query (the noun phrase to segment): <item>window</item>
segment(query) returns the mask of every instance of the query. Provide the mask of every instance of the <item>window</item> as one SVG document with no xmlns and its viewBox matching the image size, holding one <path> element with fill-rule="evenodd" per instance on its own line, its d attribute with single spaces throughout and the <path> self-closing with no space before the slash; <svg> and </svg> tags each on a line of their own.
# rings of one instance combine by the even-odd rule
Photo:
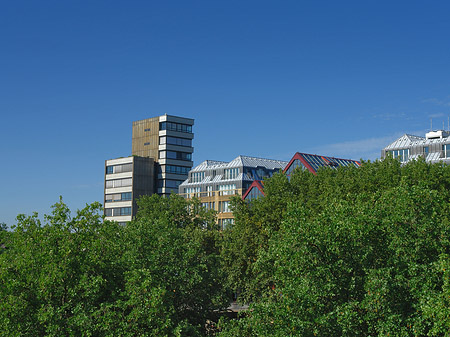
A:
<svg viewBox="0 0 450 337">
<path fill-rule="evenodd" d="M 224 172 L 224 179 L 234 179 L 238 176 L 239 172 L 239 168 L 234 168 L 230 169 L 225 169 Z"/>
<path fill-rule="evenodd" d="M 105 209 L 105 215 L 109 217 L 114 216 L 122 216 L 131 215 L 131 207 L 119 207 L 117 208 L 109 208 Z"/>
<path fill-rule="evenodd" d="M 162 159 L 166 159 L 164 158 L 170 159 L 183 160 L 187 161 L 191 161 L 192 159 L 192 154 L 190 153 L 174 151 L 160 151 L 159 154 L 159 158 Z"/>
<path fill-rule="evenodd" d="M 144 142 L 144 146 L 150 145 L 150 142 L 146 142 L 145 144 Z"/>
<path fill-rule="evenodd" d="M 169 173 L 183 175 L 187 175 L 190 169 L 189 167 L 178 166 L 172 165 L 165 165 L 165 173 Z"/>
<path fill-rule="evenodd" d="M 105 197 L 105 202 L 110 202 L 127 201 L 131 201 L 132 199 L 132 193 L 130 192 L 124 192 L 126 193 L 108 194 Z"/>
<path fill-rule="evenodd" d="M 236 190 L 236 184 L 228 184 L 226 185 L 220 185 L 217 187 L 219 192 L 220 191 L 221 191 L 220 195 L 231 195 L 235 194 Z"/>
<path fill-rule="evenodd" d="M 192 133 L 192 126 L 190 125 L 180 123 L 168 122 L 161 122 L 160 125 L 160 130 L 168 130 L 187 133 Z"/>
<path fill-rule="evenodd" d="M 230 206 L 230 202 L 228 201 L 221 201 L 223 202 L 219 202 L 219 212 L 231 212 Z"/>
<path fill-rule="evenodd" d="M 428 155 L 429 151 L 429 147 L 427 146 L 428 147 L 424 147 L 423 152 L 425 156 Z"/>
<path fill-rule="evenodd" d="M 165 144 L 181 146 L 190 147 L 192 146 L 192 140 L 183 138 L 166 136 L 162 136 L 161 138 L 160 136 L 160 143 L 161 145 Z"/>
<path fill-rule="evenodd" d="M 221 221 L 220 225 L 223 230 L 227 228 L 229 226 L 233 224 L 234 224 L 234 219 L 232 218 L 224 218 L 226 219 L 221 219 Z"/>
<path fill-rule="evenodd" d="M 400 162 L 404 162 L 408 161 L 409 157 L 409 149 L 399 149 L 401 150 L 396 150 L 388 151 L 386 152 L 391 154 L 393 158 L 399 158 Z"/>
<path fill-rule="evenodd" d="M 127 163 L 129 164 L 124 164 L 109 166 L 106 167 L 106 174 L 120 173 L 125 172 L 131 172 L 133 168 L 133 164 L 131 163 Z"/>
<path fill-rule="evenodd" d="M 246 201 L 250 201 L 256 199 L 261 196 L 263 196 L 263 194 L 257 187 L 253 187 L 249 193 L 247 195 L 245 199 Z"/>
<path fill-rule="evenodd" d="M 450 156 L 450 144 L 444 144 L 442 147 L 443 152 L 444 156 L 444 158 L 449 158 Z"/>
<path fill-rule="evenodd" d="M 305 167 L 301 162 L 299 159 L 295 159 L 292 163 L 288 170 L 286 171 L 286 175 L 290 176 L 298 166 L 299 167 L 302 169 L 305 169 Z"/>
<path fill-rule="evenodd" d="M 184 181 L 174 180 L 166 180 L 165 183 L 165 187 L 168 188 L 178 188 L 178 186 Z"/>
<path fill-rule="evenodd" d="M 125 178 L 125 179 L 107 180 L 106 183 L 106 188 L 111 188 L 122 187 L 131 186 L 132 184 L 132 178 Z"/>
<path fill-rule="evenodd" d="M 191 182 L 193 183 L 200 182 L 204 179 L 205 173 L 206 172 L 192 172 L 191 175 Z"/>
<path fill-rule="evenodd" d="M 190 187 L 185 189 L 185 193 L 190 194 L 199 193 L 201 192 L 201 188 L 199 187 Z"/>
<path fill-rule="evenodd" d="M 131 215 L 131 207 L 122 207 L 118 208 L 113 208 L 113 216 L 122 216 Z"/>
<path fill-rule="evenodd" d="M 178 186 L 184 181 L 178 180 L 173 180 L 167 179 L 165 180 L 158 180 L 158 187 L 160 188 L 164 187 L 169 188 L 178 188 Z"/>
<path fill-rule="evenodd" d="M 127 193 L 122 193 L 121 196 L 121 200 L 124 201 L 131 201 L 132 199 L 132 193 L 130 192 L 125 192 Z"/>
<path fill-rule="evenodd" d="M 150 128 L 148 128 L 143 131 L 148 132 L 150 131 Z"/>
</svg>

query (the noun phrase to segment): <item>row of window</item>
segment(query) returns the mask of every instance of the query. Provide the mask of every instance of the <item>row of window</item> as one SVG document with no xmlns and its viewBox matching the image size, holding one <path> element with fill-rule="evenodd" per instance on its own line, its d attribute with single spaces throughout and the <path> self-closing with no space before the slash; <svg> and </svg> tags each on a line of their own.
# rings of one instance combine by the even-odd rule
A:
<svg viewBox="0 0 450 337">
<path fill-rule="evenodd" d="M 236 184 L 228 184 L 226 185 L 221 185 L 217 186 L 219 191 L 223 191 L 222 194 L 223 195 L 231 195 L 235 193 L 236 188 Z"/>
<path fill-rule="evenodd" d="M 401 162 L 405 162 L 408 160 L 409 156 L 409 149 L 402 149 L 398 150 L 394 150 L 386 151 L 394 158 L 399 158 Z M 443 146 L 442 144 L 442 149 L 443 157 L 446 158 L 450 158 L 450 144 L 444 144 Z M 429 147 L 427 146 L 423 148 L 423 153 L 428 156 L 429 151 Z"/>
<path fill-rule="evenodd" d="M 202 203 L 202 207 L 206 209 L 207 210 L 215 210 L 215 202 L 204 202 L 206 203 Z"/>
<path fill-rule="evenodd" d="M 131 201 L 132 199 L 132 193 L 130 192 L 125 192 L 127 193 L 108 194 L 105 197 L 105 202 L 110 202 L 127 201 Z"/>
<path fill-rule="evenodd" d="M 230 169 L 225 169 L 224 172 L 222 179 L 225 180 L 236 179 L 240 173 L 240 169 L 238 168 L 232 168 Z M 194 183 L 196 182 L 200 182 L 204 179 L 205 175 L 205 172 L 193 172 L 191 176 L 190 182 Z M 261 174 L 261 178 L 257 178 L 256 175 L 254 179 L 261 180 L 265 175 L 266 174 L 262 175 Z M 216 171 L 214 170 L 211 177 L 214 178 L 216 175 Z"/>
<path fill-rule="evenodd" d="M 201 192 L 201 188 L 199 187 L 187 187 L 189 188 L 185 188 L 185 193 L 191 194 L 194 193 L 199 193 Z"/>
<path fill-rule="evenodd" d="M 169 173 L 183 175 L 187 175 L 190 169 L 189 167 L 178 166 L 172 165 L 165 165 L 165 173 Z"/>
<path fill-rule="evenodd" d="M 120 173 L 125 172 L 131 172 L 133 168 L 133 164 L 131 163 L 127 163 L 129 164 L 124 164 L 116 165 L 106 166 L 106 174 Z"/>
<path fill-rule="evenodd" d="M 192 133 L 192 127 L 193 126 L 184 124 L 172 122 L 160 122 L 160 130 L 168 130 L 187 133 Z"/>
<path fill-rule="evenodd" d="M 131 207 L 120 207 L 118 208 L 106 208 L 105 211 L 105 215 L 109 217 L 114 216 L 122 216 L 131 215 Z"/>
<path fill-rule="evenodd" d="M 106 188 L 112 188 L 121 187 L 132 186 L 132 178 L 123 178 L 125 179 L 107 180 L 106 183 Z"/>
<path fill-rule="evenodd" d="M 192 172 L 191 175 L 191 179 L 190 181 L 194 183 L 199 182 L 200 182 L 204 179 L 205 173 L 206 172 Z"/>
<path fill-rule="evenodd" d="M 175 151 L 160 151 L 159 154 L 159 158 L 162 159 L 173 159 L 178 160 L 191 161 L 192 159 L 192 154 L 190 153 Z"/>
<path fill-rule="evenodd" d="M 183 138 L 167 136 L 161 136 L 160 139 L 159 144 L 161 145 L 165 144 L 181 146 L 187 147 L 191 147 L 192 145 L 192 140 Z"/>
<path fill-rule="evenodd" d="M 216 191 L 218 191 L 222 192 L 221 195 L 233 195 L 235 192 L 237 188 L 236 184 L 226 184 L 224 185 L 217 185 L 216 187 Z M 188 187 L 184 189 L 184 193 L 198 193 L 202 192 L 201 187 Z M 212 185 L 208 185 L 207 187 L 206 185 L 206 192 L 211 192 L 213 191 L 213 187 Z M 248 186 L 248 185 L 249 184 L 245 185 Z"/>
<path fill-rule="evenodd" d="M 174 180 L 166 179 L 164 180 L 158 180 L 158 188 L 164 188 L 162 187 L 171 188 L 178 188 L 178 186 L 184 181 L 180 180 Z"/>
<path fill-rule="evenodd" d="M 224 179 L 234 179 L 238 176 L 239 172 L 239 168 L 232 168 L 228 169 L 225 169 L 224 172 Z"/>
<path fill-rule="evenodd" d="M 388 151 L 386 152 L 390 153 L 393 158 L 399 158 L 400 162 L 404 162 L 408 161 L 409 155 L 409 149 L 402 149 L 398 150 L 394 150 Z"/>
</svg>

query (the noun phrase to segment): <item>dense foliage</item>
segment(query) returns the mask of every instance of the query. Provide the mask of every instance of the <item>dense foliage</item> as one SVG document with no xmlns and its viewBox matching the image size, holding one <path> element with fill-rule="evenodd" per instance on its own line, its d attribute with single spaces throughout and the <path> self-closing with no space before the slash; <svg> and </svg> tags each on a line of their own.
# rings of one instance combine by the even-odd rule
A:
<svg viewBox="0 0 450 337">
<path fill-rule="evenodd" d="M 42 223 L 37 216 L 18 215 L 18 225 L 11 231 L 0 225 L 0 336 L 204 336 L 216 333 L 205 323 L 218 321 L 221 313 L 229 304 L 232 291 L 238 294 L 240 302 L 250 304 L 250 308 L 236 320 L 219 319 L 219 336 L 450 336 L 450 166 L 431 165 L 419 160 L 403 166 L 396 160 L 388 159 L 381 162 L 366 162 L 359 168 L 322 169 L 315 175 L 299 169 L 289 178 L 280 173 L 265 181 L 265 196 L 247 204 L 237 197 L 233 201 L 235 224 L 220 233 L 215 224 L 215 213 L 202 208 L 198 200 L 187 201 L 175 195 L 165 199 L 155 195 L 140 199 L 138 217 L 125 227 L 102 219 L 100 203 L 89 204 L 72 218 L 66 205 L 60 200 Z"/>
<path fill-rule="evenodd" d="M 154 196 L 141 200 L 142 211 L 136 220 L 123 227 L 114 222 L 103 221 L 100 215 L 101 204 L 95 203 L 80 211 L 72 219 L 65 204 L 61 201 L 54 206 L 52 215 L 45 217 L 45 224 L 41 224 L 36 214 L 28 217 L 19 215 L 17 226 L 11 234 L 7 249 L 0 257 L 0 336 L 199 336 L 205 334 L 205 322 L 214 316 L 215 311 L 227 306 L 229 296 L 221 285 L 222 276 L 219 260 L 219 234 L 217 230 L 204 228 L 215 216 L 199 208 L 197 201 L 189 202 L 175 195 L 169 200 Z"/>
<path fill-rule="evenodd" d="M 223 336 L 450 336 L 450 274 L 449 270 L 450 238 L 449 207 L 450 167 L 440 165 L 430 165 L 420 161 L 403 166 L 393 159 L 381 162 L 365 163 L 360 169 L 321 170 L 316 177 L 299 169 L 290 180 L 281 175 L 265 182 L 266 197 L 247 205 L 235 199 L 236 224 L 225 236 L 227 254 L 226 267 L 230 272 L 229 283 L 241 292 L 242 300 L 253 301 L 251 308 L 240 320 L 224 324 Z"/>
</svg>

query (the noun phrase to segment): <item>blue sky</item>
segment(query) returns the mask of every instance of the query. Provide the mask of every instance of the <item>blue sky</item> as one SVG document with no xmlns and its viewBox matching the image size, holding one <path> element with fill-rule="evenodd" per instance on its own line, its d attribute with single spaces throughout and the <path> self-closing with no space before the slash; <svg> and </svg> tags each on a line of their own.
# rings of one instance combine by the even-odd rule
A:
<svg viewBox="0 0 450 337">
<path fill-rule="evenodd" d="M 443 1 L 196 1 L 19 1 L 2 2 L 0 13 L 0 134 L 1 166 L 0 221 L 13 226 L 17 214 L 48 213 L 61 194 L 73 211 L 103 198 L 104 160 L 131 154 L 131 122 L 165 113 L 195 118 L 194 160 L 196 164 L 206 159 L 231 160 L 239 154 L 287 160 L 297 151 L 356 159 L 377 159 L 382 148 L 404 133 L 423 134 L 430 128 L 430 117 L 436 129 L 450 116 L 450 67 L 449 18 L 450 3 Z"/>
</svg>

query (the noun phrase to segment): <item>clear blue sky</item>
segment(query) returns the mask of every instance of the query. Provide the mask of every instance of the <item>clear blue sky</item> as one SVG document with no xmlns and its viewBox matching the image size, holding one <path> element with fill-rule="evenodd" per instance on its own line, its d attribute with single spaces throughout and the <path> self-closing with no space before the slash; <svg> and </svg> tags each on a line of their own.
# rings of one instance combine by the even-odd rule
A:
<svg viewBox="0 0 450 337">
<path fill-rule="evenodd" d="M 154 1 L 24 1 L 2 1 L 0 12 L 0 152 L 1 156 L 0 221 L 13 226 L 17 213 L 48 213 L 61 194 L 73 211 L 103 197 L 104 160 L 131 154 L 131 122 L 165 113 L 195 118 L 194 160 L 196 165 L 206 159 L 231 160 L 239 154 L 287 160 L 297 151 L 356 159 L 377 159 L 382 148 L 404 133 L 424 134 L 430 127 L 430 117 L 435 127 L 441 127 L 450 113 L 450 26 L 449 1 Z"/>
</svg>

